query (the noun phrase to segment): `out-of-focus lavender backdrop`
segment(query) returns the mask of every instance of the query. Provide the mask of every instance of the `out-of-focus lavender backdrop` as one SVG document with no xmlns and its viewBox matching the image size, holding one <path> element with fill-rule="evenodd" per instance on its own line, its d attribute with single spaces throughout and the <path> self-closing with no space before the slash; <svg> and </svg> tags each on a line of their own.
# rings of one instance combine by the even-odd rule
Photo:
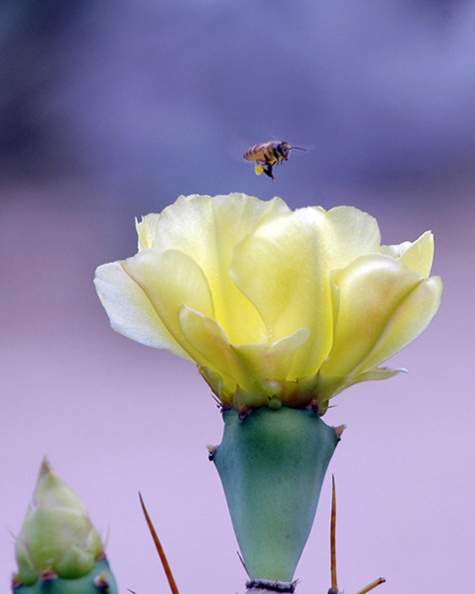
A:
<svg viewBox="0 0 475 594">
<path fill-rule="evenodd" d="M 428 331 L 392 362 L 410 368 L 410 374 L 384 383 L 359 385 L 343 394 L 325 420 L 349 426 L 331 466 L 338 483 L 340 581 L 350 593 L 380 574 L 387 576 L 386 594 L 443 594 L 470 589 L 472 581 L 474 517 L 474 358 L 475 4 L 473 0 L 388 0 L 384 2 L 211 0 L 94 2 L 83 0 L 4 0 L 0 7 L 0 226 L 1 272 L 0 585 L 6 592 L 14 565 L 11 532 L 19 530 L 43 453 L 84 499 L 97 526 L 108 535 L 108 552 L 123 593 L 128 587 L 142 594 L 168 591 L 139 509 L 136 490 L 141 489 L 157 524 L 183 594 L 221 594 L 242 591 L 244 576 L 216 472 L 207 460 L 205 445 L 220 440 L 221 422 L 206 387 L 191 364 L 126 340 L 110 330 L 91 283 L 95 265 L 133 254 L 135 247 L 133 216 L 159 210 L 181 193 L 226 193 L 237 189 L 266 198 L 279 194 L 292 205 L 353 203 L 379 217 L 386 243 L 413 239 L 428 227 L 435 231 L 437 248 L 434 272 L 443 276 L 446 288 L 441 311 Z M 315 527 L 298 570 L 302 593 L 328 590 L 328 550 L 329 484 L 326 480 Z M 315 148 L 278 169 L 276 182 L 257 177 L 239 155 L 247 145 L 275 136 Z"/>
</svg>

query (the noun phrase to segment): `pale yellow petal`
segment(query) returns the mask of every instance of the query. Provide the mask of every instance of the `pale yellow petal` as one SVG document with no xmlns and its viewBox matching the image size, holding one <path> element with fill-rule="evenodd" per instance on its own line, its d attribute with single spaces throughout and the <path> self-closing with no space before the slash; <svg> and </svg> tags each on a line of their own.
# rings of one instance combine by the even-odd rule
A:
<svg viewBox="0 0 475 594">
<path fill-rule="evenodd" d="M 160 217 L 160 214 L 153 213 L 142 217 L 140 221 L 136 218 L 135 223 L 138 240 L 138 252 L 153 247 L 154 239 L 157 234 L 157 228 Z"/>
<path fill-rule="evenodd" d="M 381 237 L 379 227 L 376 219 L 367 213 L 351 206 L 339 206 L 327 211 L 326 215 L 332 230 L 327 231 L 332 234 L 331 261 L 331 268 L 335 269 L 345 267 L 358 258 L 365 255 L 378 253 L 380 247 Z"/>
<path fill-rule="evenodd" d="M 224 382 L 224 391 L 233 392 L 238 385 L 248 385 L 252 380 L 246 376 L 233 351 L 223 330 L 217 322 L 188 306 L 181 307 L 179 319 L 182 331 L 190 345 L 201 354 L 203 360 L 207 362 L 204 366 L 218 372 Z"/>
<path fill-rule="evenodd" d="M 406 374 L 408 369 L 402 368 L 398 368 L 378 367 L 376 368 L 372 368 L 364 372 L 362 372 L 357 375 L 352 379 L 351 384 L 360 383 L 366 381 L 378 381 L 391 378 L 401 374 Z"/>
<path fill-rule="evenodd" d="M 190 358 L 178 344 L 161 321 L 153 305 L 143 290 L 125 271 L 120 261 L 103 265 L 97 268 L 94 281 L 98 296 L 109 318 L 112 328 L 119 333 L 140 343 L 149 346 L 162 349 L 167 349 L 184 358 Z"/>
<path fill-rule="evenodd" d="M 264 201 L 242 194 L 235 193 L 224 196 L 183 196 L 161 213 L 158 219 L 143 219 L 147 229 L 147 238 L 153 234 L 152 246 L 157 250 L 177 249 L 191 257 L 200 266 L 207 278 L 214 301 L 216 319 L 225 330 L 228 337 L 235 344 L 259 342 L 265 338 L 265 331 L 263 323 L 253 304 L 242 294 L 230 280 L 228 273 L 234 247 L 245 237 L 263 223 L 290 211 L 285 203 L 277 198 L 270 201 Z"/>
<path fill-rule="evenodd" d="M 324 403 L 328 401 L 329 398 L 356 384 L 368 381 L 379 381 L 391 378 L 402 373 L 406 373 L 408 371 L 403 368 L 390 368 L 383 367 L 370 369 L 368 371 L 353 375 L 348 376 L 341 381 L 335 384 L 330 382 L 320 384 L 317 392 L 319 400 Z"/>
<path fill-rule="evenodd" d="M 429 324 L 439 309 L 443 287 L 440 277 L 433 277 L 422 281 L 411 291 L 404 298 L 393 312 L 380 338 L 371 351 L 358 366 L 357 371 L 361 373 L 378 365 L 401 350 L 423 332 Z"/>
<path fill-rule="evenodd" d="M 406 241 L 399 244 L 389 245 L 380 245 L 380 254 L 390 257 L 394 259 L 399 259 L 402 253 L 411 245 L 411 241 Z"/>
<path fill-rule="evenodd" d="M 179 312 L 185 304 L 208 316 L 213 317 L 213 304 L 207 280 L 199 266 L 188 256 L 176 250 L 168 250 L 164 252 L 159 252 L 154 249 L 148 249 L 127 260 L 123 265 L 126 272 L 141 288 L 153 306 L 163 324 L 174 339 L 188 355 L 200 365 L 205 363 L 195 350 L 191 348 L 182 331 L 179 320 Z"/>
<path fill-rule="evenodd" d="M 380 251 L 383 254 L 399 260 L 410 269 L 418 273 L 421 277 L 426 278 L 430 275 L 434 253 L 434 238 L 431 231 L 425 231 L 415 242 L 405 241 L 400 244 L 393 245 L 381 246 Z"/>
<path fill-rule="evenodd" d="M 270 341 L 275 341 L 293 334 L 298 328 L 307 328 L 310 333 L 305 348 L 296 356 L 291 374 L 292 378 L 310 375 L 316 371 L 327 355 L 332 341 L 332 312 L 328 262 L 332 236 L 328 232 L 328 221 L 324 211 L 313 208 L 306 208 L 276 219 L 260 227 L 236 248 L 232 264 L 231 273 L 236 284 L 257 307 L 265 323 Z"/>
<path fill-rule="evenodd" d="M 299 329 L 292 335 L 270 344 L 248 345 L 234 346 L 230 344 L 222 328 L 213 320 L 188 307 L 183 307 L 180 313 L 180 321 L 183 332 L 189 342 L 195 349 L 199 350 L 204 359 L 213 363 L 215 369 L 224 381 L 224 393 L 233 393 L 238 389 L 248 394 L 248 404 L 251 398 L 254 405 L 258 404 L 263 405 L 267 404 L 268 398 L 279 391 L 278 382 L 286 379 L 294 358 L 299 349 L 303 346 L 308 338 L 309 332 L 305 329 Z"/>
<path fill-rule="evenodd" d="M 302 328 L 297 330 L 291 335 L 277 341 L 272 344 L 244 345 L 237 347 L 233 347 L 244 367 L 250 376 L 261 378 L 265 382 L 269 382 L 269 389 L 273 387 L 270 384 L 273 381 L 279 381 L 288 379 L 295 358 L 299 350 L 303 348 L 311 333 L 306 329 Z"/>
<path fill-rule="evenodd" d="M 320 376 L 323 383 L 337 382 L 354 371 L 357 367 L 372 351 L 385 329 L 394 312 L 407 295 L 420 283 L 420 276 L 402 266 L 396 261 L 384 256 L 367 256 L 361 258 L 339 273 L 334 280 L 334 296 L 336 315 L 334 343 L 330 354 L 320 371 Z"/>
<path fill-rule="evenodd" d="M 424 278 L 428 278 L 430 274 L 432 266 L 434 253 L 434 240 L 432 232 L 426 231 L 414 242 L 410 244 L 407 248 L 402 251 L 401 257 L 401 261 L 404 265 L 418 273 Z"/>
</svg>

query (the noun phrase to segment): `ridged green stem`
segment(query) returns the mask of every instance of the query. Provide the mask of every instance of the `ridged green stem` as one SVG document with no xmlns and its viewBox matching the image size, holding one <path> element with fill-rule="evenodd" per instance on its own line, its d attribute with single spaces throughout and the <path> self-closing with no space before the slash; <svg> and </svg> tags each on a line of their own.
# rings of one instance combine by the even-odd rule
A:
<svg viewBox="0 0 475 594">
<path fill-rule="evenodd" d="M 283 407 L 277 410 L 266 408 L 256 409 L 242 421 L 236 410 L 228 410 L 223 413 L 225 428 L 222 442 L 215 450 L 213 458 L 222 482 L 234 528 L 248 573 L 251 578 L 287 582 L 291 581 L 312 526 L 323 480 L 328 464 L 338 441 L 336 430 L 326 424 L 312 410 Z"/>
</svg>

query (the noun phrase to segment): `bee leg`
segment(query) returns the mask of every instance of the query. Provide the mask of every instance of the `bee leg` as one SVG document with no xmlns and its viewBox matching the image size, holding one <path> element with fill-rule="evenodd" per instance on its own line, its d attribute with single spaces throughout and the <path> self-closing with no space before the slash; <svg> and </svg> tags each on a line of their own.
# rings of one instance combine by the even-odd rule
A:
<svg viewBox="0 0 475 594">
<path fill-rule="evenodd" d="M 270 163 L 266 163 L 264 166 L 263 170 L 266 176 L 271 177 L 269 178 L 274 179 L 273 171 L 273 167 Z"/>
</svg>

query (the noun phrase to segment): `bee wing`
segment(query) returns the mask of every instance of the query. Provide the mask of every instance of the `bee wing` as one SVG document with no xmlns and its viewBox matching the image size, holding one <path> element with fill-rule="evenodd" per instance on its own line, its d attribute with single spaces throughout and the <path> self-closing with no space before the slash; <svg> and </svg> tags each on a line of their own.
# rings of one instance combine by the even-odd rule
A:
<svg viewBox="0 0 475 594">
<path fill-rule="evenodd" d="M 294 143 L 287 139 L 292 137 L 292 135 L 288 136 L 284 135 L 285 136 L 273 134 L 267 137 L 267 141 L 282 142 L 284 141 L 291 145 L 291 150 L 306 151 L 312 151 L 315 147 L 315 145 L 303 143 Z"/>
</svg>

